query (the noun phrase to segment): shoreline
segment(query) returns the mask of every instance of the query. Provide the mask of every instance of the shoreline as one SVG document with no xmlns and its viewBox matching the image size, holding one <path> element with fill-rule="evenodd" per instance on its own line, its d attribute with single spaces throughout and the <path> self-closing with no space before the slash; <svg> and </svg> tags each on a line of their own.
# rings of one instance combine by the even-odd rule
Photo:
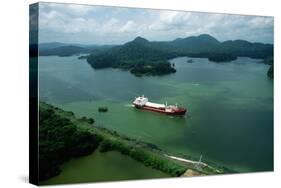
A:
<svg viewBox="0 0 281 188">
<path fill-rule="evenodd" d="M 209 166 L 207 164 L 199 161 L 196 161 L 183 158 L 178 157 L 165 154 L 163 155 L 169 158 L 184 162 L 189 163 L 201 165 L 205 166 Z"/>
<path fill-rule="evenodd" d="M 184 158 L 174 156 L 165 154 L 163 155 L 171 159 L 179 161 L 186 163 L 190 163 L 200 168 L 203 167 L 213 168 L 218 174 L 222 173 L 223 172 L 213 167 L 208 164 L 201 161 L 197 161 Z M 188 171 L 187 169 L 186 173 Z"/>
<path fill-rule="evenodd" d="M 59 108 L 43 102 L 40 102 L 40 107 L 53 110 L 56 114 L 71 121 L 76 127 L 82 130 L 90 132 L 92 134 L 102 138 L 102 140 L 99 148 L 101 152 L 116 151 L 140 162 L 144 165 L 161 171 L 170 175 L 174 177 L 178 177 L 182 176 L 188 172 L 194 172 L 196 173 L 191 173 L 193 177 L 194 174 L 201 175 L 224 174 L 231 172 L 226 168 L 215 165 L 215 167 L 205 163 L 172 155 L 173 154 L 168 155 L 169 152 L 165 152 L 157 146 L 151 143 L 148 143 L 128 137 L 127 136 L 118 134 L 116 131 L 112 131 L 106 128 L 95 125 L 94 121 L 89 121 L 91 118 L 83 117 L 79 119 L 75 117 L 74 113 L 69 111 L 65 111 Z"/>
</svg>

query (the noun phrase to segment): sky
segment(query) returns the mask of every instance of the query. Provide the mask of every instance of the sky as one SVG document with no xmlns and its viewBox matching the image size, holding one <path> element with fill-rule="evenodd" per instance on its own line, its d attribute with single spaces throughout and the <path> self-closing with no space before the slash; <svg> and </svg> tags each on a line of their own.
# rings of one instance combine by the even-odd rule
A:
<svg viewBox="0 0 281 188">
<path fill-rule="evenodd" d="M 209 34 L 220 41 L 241 39 L 253 42 L 273 43 L 273 31 L 274 21 L 273 17 L 254 16 L 193 12 L 132 8 L 84 5 L 48 3 L 39 3 L 39 43 L 48 42 L 81 43 L 84 44 L 122 44 L 132 40 L 139 35 L 151 41 L 169 41 L 178 38 L 183 38 L 191 36 L 196 36 L 202 34 Z"/>
</svg>

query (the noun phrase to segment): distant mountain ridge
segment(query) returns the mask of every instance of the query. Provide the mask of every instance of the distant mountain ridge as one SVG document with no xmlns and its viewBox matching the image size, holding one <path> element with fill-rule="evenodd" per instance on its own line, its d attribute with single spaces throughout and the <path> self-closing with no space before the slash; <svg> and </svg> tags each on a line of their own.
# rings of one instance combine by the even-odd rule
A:
<svg viewBox="0 0 281 188">
<path fill-rule="evenodd" d="M 87 44 L 69 43 L 51 42 L 49 43 L 41 43 L 38 45 L 39 56 L 71 56 L 76 54 L 87 53 L 91 53 L 96 51 L 100 51 L 109 48 L 110 48 L 114 45 L 97 45 L 91 44 L 93 45 Z M 38 46 L 36 45 L 31 43 L 30 48 L 33 52 L 34 50 L 34 48 Z"/>
<path fill-rule="evenodd" d="M 39 49 L 39 55 L 44 56 L 48 56 L 56 54 L 63 57 L 64 56 L 70 56 L 74 54 L 90 52 L 85 48 L 77 46 L 70 45 L 68 46 L 62 46 L 40 50 L 40 46 Z"/>
<path fill-rule="evenodd" d="M 128 48 L 128 46 L 135 47 L 133 46 L 140 45 L 137 47 L 143 48 L 147 48 L 147 50 L 161 51 L 165 51 L 165 53 L 175 53 L 181 55 L 185 55 L 199 57 L 208 57 L 212 54 L 231 54 L 234 56 L 243 56 L 263 59 L 270 56 L 273 56 L 273 44 L 255 43 L 249 42 L 245 40 L 229 40 L 221 42 L 216 39 L 210 35 L 204 34 L 198 36 L 192 36 L 184 38 L 178 38 L 174 40 L 170 41 L 150 41 L 142 37 L 137 37 L 133 40 L 126 43 L 122 45 L 90 45 L 70 43 L 51 42 L 49 43 L 41 43 L 37 46 L 39 46 L 40 55 L 62 55 L 59 53 L 63 53 L 63 50 L 69 51 L 69 53 L 65 52 L 64 54 L 71 55 L 84 52 L 88 53 L 96 49 L 104 48 L 108 49 L 117 50 L 114 48 Z M 133 51 L 128 49 L 126 50 Z"/>
<path fill-rule="evenodd" d="M 47 42 L 45 43 L 39 43 L 39 48 L 42 50 L 46 49 L 50 49 L 59 47 L 68 46 L 75 46 L 80 47 L 87 48 L 99 46 L 101 45 L 90 44 L 86 44 L 74 43 L 69 43 L 53 42 Z"/>
<path fill-rule="evenodd" d="M 57 42 L 50 42 L 48 43 L 41 43 L 38 45 L 40 49 L 50 49 L 64 46 L 68 46 L 69 44 Z"/>
</svg>

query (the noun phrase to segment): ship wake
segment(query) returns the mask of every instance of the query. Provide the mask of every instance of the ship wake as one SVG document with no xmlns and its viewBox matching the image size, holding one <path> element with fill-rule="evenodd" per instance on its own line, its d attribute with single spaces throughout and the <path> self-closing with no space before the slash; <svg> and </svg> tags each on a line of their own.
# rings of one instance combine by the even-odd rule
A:
<svg viewBox="0 0 281 188">
<path fill-rule="evenodd" d="M 128 107 L 134 107 L 134 105 L 130 104 L 126 104 L 123 106 Z"/>
</svg>

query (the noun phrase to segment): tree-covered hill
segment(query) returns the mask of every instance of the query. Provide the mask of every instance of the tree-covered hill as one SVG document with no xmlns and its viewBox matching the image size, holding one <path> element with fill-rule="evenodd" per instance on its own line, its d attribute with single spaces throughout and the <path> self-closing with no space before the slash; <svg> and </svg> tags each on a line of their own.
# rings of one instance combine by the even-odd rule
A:
<svg viewBox="0 0 281 188">
<path fill-rule="evenodd" d="M 220 43 L 218 40 L 211 36 L 206 34 L 204 34 L 197 36 L 193 36 L 185 38 L 180 39 L 180 38 L 177 39 L 168 43 L 174 48 L 181 52 L 186 54 L 201 53 L 205 53 L 212 52 L 216 49 L 219 48 Z"/>
<path fill-rule="evenodd" d="M 103 51 L 100 53 L 94 53 L 87 57 L 87 61 L 93 68 L 97 69 L 111 67 L 116 68 L 127 69 L 131 71 L 131 73 L 138 75 L 159 75 L 172 73 L 176 71 L 172 65 L 168 61 L 169 59 L 180 56 L 201 57 L 207 58 L 211 61 L 218 62 L 226 62 L 235 60 L 239 56 L 264 59 L 273 55 L 273 45 L 271 44 L 253 43 L 242 40 L 220 42 L 212 36 L 203 33 L 202 35 L 176 39 L 172 41 L 149 41 L 141 37 L 138 37 L 133 40 L 122 45 L 116 46 Z"/>
<path fill-rule="evenodd" d="M 222 43 L 221 42 L 220 48 L 222 52 L 232 54 L 236 56 L 241 56 L 255 58 L 263 59 L 271 56 L 272 58 L 273 54 L 273 44 L 253 43 L 243 40 L 236 40 L 234 41 L 226 41 Z"/>
<path fill-rule="evenodd" d="M 144 75 L 142 74 L 151 75 L 159 75 L 176 72 L 175 70 L 168 61 L 168 59 L 179 56 L 179 54 L 169 51 L 161 49 L 155 48 L 150 42 L 143 38 L 139 37 L 130 42 L 128 42 L 123 45 L 117 46 L 107 50 L 100 53 L 91 54 L 87 59 L 88 63 L 95 69 L 112 67 L 115 68 L 120 68 L 132 71 L 130 72 L 137 75 Z"/>
</svg>

